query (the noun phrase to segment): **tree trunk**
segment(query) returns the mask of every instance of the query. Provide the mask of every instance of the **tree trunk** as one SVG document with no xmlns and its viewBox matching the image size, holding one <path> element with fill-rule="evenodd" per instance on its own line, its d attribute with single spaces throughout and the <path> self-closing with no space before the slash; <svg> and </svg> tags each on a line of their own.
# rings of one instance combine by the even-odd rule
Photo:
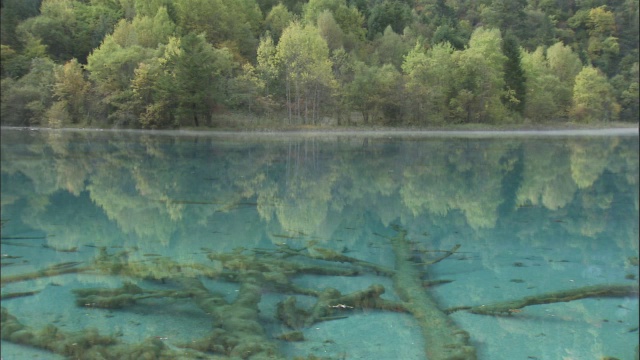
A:
<svg viewBox="0 0 640 360">
<path fill-rule="evenodd" d="M 194 123 L 196 127 L 199 127 L 199 124 L 197 116 L 196 105 L 194 102 L 192 105 L 193 117 Z"/>
</svg>

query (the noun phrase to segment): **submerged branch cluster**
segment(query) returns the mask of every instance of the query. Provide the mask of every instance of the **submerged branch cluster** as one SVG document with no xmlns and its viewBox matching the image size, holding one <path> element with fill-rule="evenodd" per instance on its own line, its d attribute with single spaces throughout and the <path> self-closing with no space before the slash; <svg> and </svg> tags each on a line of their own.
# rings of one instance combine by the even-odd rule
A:
<svg viewBox="0 0 640 360">
<path fill-rule="evenodd" d="M 525 306 L 575 300 L 590 297 L 638 295 L 638 286 L 615 285 L 594 286 L 532 296 L 517 300 L 481 306 L 441 309 L 425 288 L 424 272 L 428 266 L 443 260 L 456 252 L 459 245 L 430 261 L 416 260 L 405 230 L 395 226 L 396 236 L 388 238 L 396 257 L 394 270 L 328 249 L 316 248 L 295 249 L 283 244 L 274 249 L 237 250 L 230 253 L 207 252 L 207 258 L 218 266 L 202 263 L 183 264 L 163 257 L 145 261 L 129 261 L 129 252 L 110 254 L 103 248 L 92 261 L 85 263 L 62 263 L 31 273 L 2 277 L 2 284 L 74 273 L 87 273 L 122 276 L 131 280 L 116 288 L 86 288 L 73 290 L 77 306 L 110 309 L 121 309 L 139 304 L 148 299 L 189 299 L 210 318 L 212 330 L 206 336 L 183 343 L 170 343 L 152 337 L 138 344 L 125 344 L 115 336 L 101 335 L 95 329 L 80 333 L 64 332 L 51 324 L 37 331 L 22 324 L 2 307 L 2 340 L 42 349 L 74 359 L 285 359 L 279 350 L 279 341 L 304 341 L 303 330 L 319 322 L 346 318 L 353 310 L 368 309 L 409 313 L 419 324 L 425 343 L 425 355 L 430 360 L 471 360 L 477 358 L 476 350 L 471 343 L 469 334 L 455 324 L 448 314 L 460 310 L 467 310 L 475 314 L 494 315 L 508 314 Z M 356 276 L 366 272 L 391 278 L 400 301 L 390 301 L 382 297 L 386 290 L 383 285 L 373 284 L 364 289 L 346 294 L 332 288 L 314 289 L 297 286 L 293 280 L 302 273 L 323 276 Z M 294 331 L 272 335 L 263 326 L 259 306 L 265 290 L 290 295 L 277 304 L 276 317 L 283 326 Z M 237 296 L 232 300 L 204 285 L 203 278 L 239 284 Z M 170 290 L 145 289 L 140 285 L 144 280 L 172 285 Z M 315 304 L 307 308 L 297 305 L 298 296 L 315 297 Z M 18 296 L 36 295 L 39 291 L 32 291 Z"/>
</svg>

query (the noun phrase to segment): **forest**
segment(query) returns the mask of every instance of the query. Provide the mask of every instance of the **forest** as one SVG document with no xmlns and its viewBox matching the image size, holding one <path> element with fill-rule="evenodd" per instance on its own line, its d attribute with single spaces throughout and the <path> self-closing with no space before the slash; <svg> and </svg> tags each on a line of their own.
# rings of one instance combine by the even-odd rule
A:
<svg viewBox="0 0 640 360">
<path fill-rule="evenodd" d="M 486 124 L 599 123 L 617 121 L 637 123 L 639 115 L 639 0 L 156 0 L 3 0 L 1 14 L 1 121 L 3 126 L 134 128 L 152 129 L 247 126 L 251 122 L 282 127 L 328 125 L 438 126 L 464 124 Z"/>
</svg>

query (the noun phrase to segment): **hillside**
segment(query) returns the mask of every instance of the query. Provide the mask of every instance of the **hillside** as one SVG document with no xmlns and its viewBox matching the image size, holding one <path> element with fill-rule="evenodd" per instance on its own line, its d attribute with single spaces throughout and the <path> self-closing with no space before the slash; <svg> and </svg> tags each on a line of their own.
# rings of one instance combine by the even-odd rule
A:
<svg viewBox="0 0 640 360">
<path fill-rule="evenodd" d="M 20 126 L 76 126 L 141 128 L 232 127 L 234 119 L 251 117 L 278 128 L 324 124 L 342 126 L 365 125 L 428 127 L 467 124 L 525 124 L 637 122 L 639 117 L 638 22 L 638 0 L 601 1 L 597 0 L 556 1 L 544 0 L 283 0 L 3 0 L 1 16 L 1 125 Z"/>
</svg>

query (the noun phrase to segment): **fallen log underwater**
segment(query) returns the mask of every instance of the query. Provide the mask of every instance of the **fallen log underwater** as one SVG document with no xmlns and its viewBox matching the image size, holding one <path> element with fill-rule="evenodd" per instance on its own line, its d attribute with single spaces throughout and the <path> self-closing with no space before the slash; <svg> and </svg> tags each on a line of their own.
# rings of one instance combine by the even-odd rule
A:
<svg viewBox="0 0 640 360">
<path fill-rule="evenodd" d="M 444 312 L 448 314 L 462 310 L 466 310 L 474 314 L 489 315 L 511 315 L 520 311 L 518 310 L 527 306 L 557 303 L 589 298 L 616 297 L 639 296 L 639 288 L 638 284 L 604 284 L 587 286 L 566 290 L 555 291 L 517 299 L 476 306 L 462 306 L 445 309 Z"/>
<path fill-rule="evenodd" d="M 183 343 L 169 343 L 153 337 L 136 344 L 125 343 L 115 336 L 101 335 L 97 330 L 66 332 L 51 324 L 39 329 L 33 329 L 23 324 L 6 309 L 2 308 L 2 340 L 46 350 L 73 359 L 252 359 L 286 359 L 279 349 L 281 339 L 291 337 L 303 342 L 302 331 L 319 322 L 340 319 L 358 308 L 409 313 L 419 325 L 425 343 L 424 356 L 429 360 L 476 360 L 478 355 L 468 332 L 457 326 L 449 314 L 462 310 L 481 315 L 509 315 L 526 306 L 570 301 L 593 297 L 620 297 L 638 295 L 638 285 L 599 285 L 547 293 L 515 300 L 482 305 L 442 309 L 430 294 L 423 278 L 428 267 L 445 259 L 456 252 L 459 244 L 432 261 L 416 261 L 412 255 L 412 245 L 404 229 L 393 225 L 396 235 L 387 238 L 395 255 L 395 265 L 393 269 L 318 247 L 295 249 L 284 244 L 272 249 L 239 249 L 230 253 L 207 252 L 206 257 L 220 266 L 197 263 L 179 263 L 163 256 L 141 261 L 129 261 L 128 252 L 109 254 L 103 247 L 93 260 L 85 263 L 63 263 L 30 273 L 2 277 L 2 284 L 80 273 L 115 275 L 138 280 L 138 285 L 128 281 L 118 288 L 73 289 L 78 307 L 123 309 L 153 298 L 191 301 L 211 318 L 212 330 L 206 336 Z M 300 275 L 356 276 L 368 273 L 391 278 L 400 301 L 392 301 L 380 297 L 386 290 L 382 285 L 372 284 L 365 289 L 346 294 L 331 288 L 319 290 L 298 286 L 292 281 Z M 293 330 L 292 335 L 269 334 L 261 322 L 259 306 L 265 288 L 280 294 L 292 294 L 277 304 L 276 319 L 284 326 Z M 239 284 L 238 296 L 230 302 L 221 294 L 210 290 L 203 284 L 202 278 Z M 146 280 L 167 281 L 179 290 L 148 290 L 139 285 Z M 296 294 L 316 298 L 316 304 L 306 309 L 296 304 Z M 315 354 L 296 359 L 320 359 Z M 24 291 L 20 296 L 31 295 Z"/>
</svg>

